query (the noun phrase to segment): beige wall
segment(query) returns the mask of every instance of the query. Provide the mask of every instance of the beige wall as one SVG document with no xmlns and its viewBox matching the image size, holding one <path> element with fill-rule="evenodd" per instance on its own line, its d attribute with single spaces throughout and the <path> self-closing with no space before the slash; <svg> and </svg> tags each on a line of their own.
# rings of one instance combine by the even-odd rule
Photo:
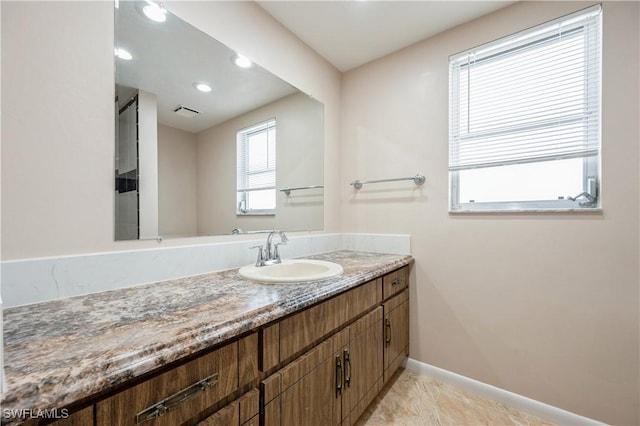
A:
<svg viewBox="0 0 640 426">
<path fill-rule="evenodd" d="M 114 202 L 114 117 L 113 24 L 112 4 L 93 2 L 88 3 L 4 2 L 0 3 L 2 10 L 2 236 L 3 260 L 60 254 L 97 251 L 115 246 L 113 218 Z"/>
<path fill-rule="evenodd" d="M 159 182 L 158 207 L 159 234 L 164 237 L 196 236 L 197 232 L 196 197 L 197 189 L 197 151 L 196 134 L 163 125 L 158 125 L 158 176 Z"/>
<path fill-rule="evenodd" d="M 455 53 L 579 9 L 591 3 L 565 2 L 530 2 L 517 4 L 446 32 L 345 74 L 342 83 L 342 223 L 344 232 L 411 233 L 416 282 L 411 291 L 411 357 L 588 417 L 617 424 L 639 424 L 639 209 L 634 196 L 639 191 L 639 2 L 604 2 L 604 44 L 602 192 L 604 214 L 488 214 L 448 215 L 448 56 Z M 379 185 L 355 194 L 347 185 L 353 179 L 409 176 L 417 172 L 426 174 L 426 184 L 419 189 L 410 183 Z"/>
<path fill-rule="evenodd" d="M 322 190 L 293 193 L 290 198 L 280 191 L 276 193 L 276 215 L 262 216 L 236 216 L 236 137 L 239 130 L 272 118 L 276 119 L 277 140 L 276 147 L 276 188 L 321 185 L 323 169 L 321 165 L 323 153 L 322 105 L 299 93 L 287 97 L 201 132 L 197 136 L 198 160 L 198 235 L 229 233 L 235 228 L 246 230 L 280 229 L 291 230 L 322 229 L 323 219 Z"/>
<path fill-rule="evenodd" d="M 113 2 L 16 2 L 2 1 L 2 145 L 2 257 L 7 260 L 70 254 L 157 247 L 157 241 L 114 241 L 114 196 L 113 192 L 114 136 Z M 327 199 L 325 205 L 325 230 L 334 231 L 339 229 L 339 153 L 340 73 L 286 30 L 257 5 L 251 2 L 169 2 L 168 8 L 232 48 L 243 51 L 261 65 L 326 104 L 325 145 Z M 160 245 L 167 246 L 223 241 L 233 237 L 199 237 L 195 239 L 164 240 Z"/>
<path fill-rule="evenodd" d="M 639 203 L 630 194 L 640 194 L 638 107 L 638 3 L 605 2 L 602 215 L 447 215 L 447 56 L 581 7 L 582 3 L 543 2 L 518 4 L 438 36 L 346 74 L 341 84 L 339 73 L 252 2 L 168 2 L 168 9 L 231 47 L 246 53 L 266 68 L 325 104 L 325 227 L 326 231 L 410 233 L 415 262 L 411 312 L 411 357 L 594 418 L 618 424 L 638 424 L 639 331 L 638 326 Z M 2 260 L 154 247 L 155 241 L 113 242 L 113 171 L 114 137 L 113 27 L 112 2 L 1 2 L 2 54 Z M 374 187 L 354 195 L 348 184 L 352 179 L 405 176 L 418 172 L 426 174 L 428 182 L 418 190 L 407 183 Z M 171 240 L 162 245 L 194 244 L 194 240 Z M 201 238 L 197 242 L 223 241 L 225 237 Z"/>
</svg>

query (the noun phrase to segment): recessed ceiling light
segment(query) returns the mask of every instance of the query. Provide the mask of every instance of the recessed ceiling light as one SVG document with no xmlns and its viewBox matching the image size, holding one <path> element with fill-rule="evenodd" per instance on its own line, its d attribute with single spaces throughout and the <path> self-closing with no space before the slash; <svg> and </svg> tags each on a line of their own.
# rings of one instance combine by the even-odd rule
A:
<svg viewBox="0 0 640 426">
<path fill-rule="evenodd" d="M 211 92 L 212 89 L 211 86 L 206 83 L 200 82 L 194 82 L 193 85 L 194 88 L 202 92 L 206 93 Z"/>
<path fill-rule="evenodd" d="M 114 54 L 119 58 L 125 60 L 130 60 L 132 59 L 132 55 L 127 51 L 121 48 L 114 48 Z"/>
<path fill-rule="evenodd" d="M 252 66 L 252 62 L 246 57 L 240 54 L 236 54 L 233 58 L 233 61 L 238 67 L 243 68 L 248 68 Z"/>
<path fill-rule="evenodd" d="M 142 9 L 144 14 L 150 19 L 156 22 L 166 22 L 166 14 L 167 12 L 163 5 L 154 2 L 150 0 L 146 0 L 147 4 Z"/>
</svg>

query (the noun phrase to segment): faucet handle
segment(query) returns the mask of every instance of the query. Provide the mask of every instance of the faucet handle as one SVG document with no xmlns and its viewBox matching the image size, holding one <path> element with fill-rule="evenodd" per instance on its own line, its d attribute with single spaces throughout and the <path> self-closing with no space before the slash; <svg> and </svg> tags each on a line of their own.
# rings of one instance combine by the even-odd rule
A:
<svg viewBox="0 0 640 426">
<path fill-rule="evenodd" d="M 274 244 L 274 252 L 273 257 L 276 262 L 277 263 L 281 263 L 281 260 L 279 250 L 279 246 L 282 245 L 286 245 L 287 243 L 286 241 L 282 241 L 282 242 Z"/>
<path fill-rule="evenodd" d="M 255 265 L 257 267 L 264 266 L 265 261 L 264 250 L 263 246 L 261 245 L 257 245 L 255 246 L 251 246 L 250 249 L 258 249 L 256 262 Z"/>
</svg>

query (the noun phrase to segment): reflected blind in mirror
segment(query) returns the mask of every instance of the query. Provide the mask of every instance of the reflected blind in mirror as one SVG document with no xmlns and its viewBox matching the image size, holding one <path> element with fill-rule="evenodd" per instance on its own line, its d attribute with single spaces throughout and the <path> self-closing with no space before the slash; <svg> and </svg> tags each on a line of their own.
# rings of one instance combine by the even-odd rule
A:
<svg viewBox="0 0 640 426">
<path fill-rule="evenodd" d="M 276 119 L 271 119 L 240 131 L 237 135 L 237 180 L 238 202 L 238 213 L 242 214 L 251 213 L 273 213 L 275 209 L 276 161 Z"/>
</svg>

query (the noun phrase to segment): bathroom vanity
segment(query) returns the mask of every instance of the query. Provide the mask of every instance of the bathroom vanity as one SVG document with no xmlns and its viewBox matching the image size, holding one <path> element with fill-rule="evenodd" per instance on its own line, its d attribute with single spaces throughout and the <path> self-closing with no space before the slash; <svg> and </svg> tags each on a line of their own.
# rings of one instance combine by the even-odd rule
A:
<svg viewBox="0 0 640 426">
<path fill-rule="evenodd" d="M 343 275 L 327 280 L 304 283 L 259 283 L 240 278 L 236 269 L 5 310 L 5 367 L 10 390 L 2 399 L 3 415 L 2 424 L 39 424 L 44 416 L 56 414 L 55 425 L 299 425 L 353 425 L 408 354 L 408 299 L 409 271 L 414 259 L 409 256 L 340 251 L 312 257 L 342 264 Z M 12 420 L 7 413 L 22 413 Z"/>
</svg>

